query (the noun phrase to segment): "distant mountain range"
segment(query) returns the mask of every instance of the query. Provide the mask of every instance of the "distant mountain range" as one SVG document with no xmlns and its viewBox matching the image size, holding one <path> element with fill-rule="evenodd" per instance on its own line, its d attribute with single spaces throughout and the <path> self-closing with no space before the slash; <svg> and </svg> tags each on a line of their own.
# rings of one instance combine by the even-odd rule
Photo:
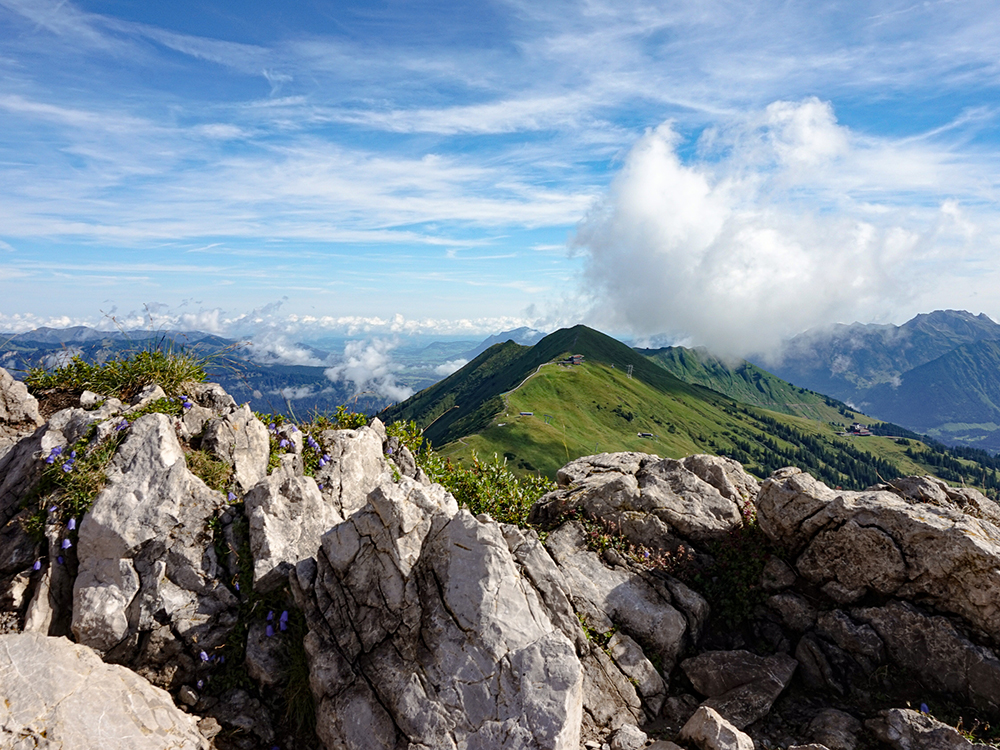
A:
<svg viewBox="0 0 1000 750">
<path fill-rule="evenodd" d="M 707 387 L 739 402 L 788 415 L 844 422 L 855 410 L 950 444 L 1000 452 L 1000 326 L 984 314 L 948 310 L 919 315 L 902 325 L 853 324 L 806 332 L 789 341 L 777 360 L 729 361 L 705 350 L 674 347 L 635 350 L 627 359 L 636 369 L 641 361 L 666 371 L 685 383 Z M 348 403 L 353 409 L 373 413 L 398 401 L 398 392 L 408 389 L 440 419 L 429 429 L 435 444 L 441 444 L 490 421 L 495 402 L 481 413 L 481 394 L 492 393 L 497 377 L 508 390 L 551 356 L 558 340 L 531 328 L 519 328 L 480 340 L 402 339 L 387 355 L 396 399 L 377 386 L 330 380 L 328 369 L 344 361 L 345 337 L 296 344 L 307 360 L 260 358 L 234 341 L 202 332 L 99 331 L 85 326 L 65 329 L 42 328 L 22 334 L 0 334 L 0 365 L 15 372 L 40 364 L 51 366 L 78 354 L 91 362 L 170 342 L 213 359 L 210 374 L 238 398 L 249 401 L 255 410 L 306 415 Z M 479 362 L 459 393 L 438 383 L 442 378 L 487 356 L 488 367 Z M 615 354 L 599 361 L 626 366 L 622 342 L 615 342 Z M 522 363 L 508 370 L 513 359 Z"/>
<path fill-rule="evenodd" d="M 984 314 L 948 310 L 919 315 L 900 326 L 854 324 L 807 332 L 792 339 L 785 347 L 778 362 L 767 367 L 774 374 L 797 385 L 824 393 L 872 415 L 929 435 L 949 444 L 965 445 L 993 451 L 1000 450 L 1000 326 Z"/>
</svg>

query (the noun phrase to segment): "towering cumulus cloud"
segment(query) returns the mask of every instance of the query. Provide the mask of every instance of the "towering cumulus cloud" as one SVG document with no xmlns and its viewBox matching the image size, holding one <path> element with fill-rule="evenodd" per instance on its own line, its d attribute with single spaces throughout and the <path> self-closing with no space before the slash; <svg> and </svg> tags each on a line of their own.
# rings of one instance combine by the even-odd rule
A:
<svg viewBox="0 0 1000 750">
<path fill-rule="evenodd" d="M 641 335 L 664 333 L 687 337 L 720 353 L 736 355 L 772 350 L 784 336 L 839 318 L 869 319 L 910 295 L 909 267 L 923 253 L 929 239 L 951 231 L 954 205 L 931 204 L 917 210 L 899 197 L 913 191 L 926 191 L 938 166 L 932 153 L 906 153 L 918 165 L 907 175 L 893 169 L 893 152 L 900 146 L 861 138 L 837 122 L 831 106 L 815 98 L 796 103 L 778 102 L 728 128 L 705 131 L 692 158 L 680 158 L 681 139 L 668 123 L 646 133 L 632 148 L 608 193 L 579 226 L 574 244 L 586 257 L 587 280 L 600 316 Z"/>
</svg>

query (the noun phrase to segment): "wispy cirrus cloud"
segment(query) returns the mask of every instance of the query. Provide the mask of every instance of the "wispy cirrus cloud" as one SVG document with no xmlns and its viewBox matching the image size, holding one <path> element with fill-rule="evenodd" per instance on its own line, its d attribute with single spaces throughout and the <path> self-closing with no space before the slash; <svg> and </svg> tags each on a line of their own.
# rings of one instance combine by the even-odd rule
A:
<svg viewBox="0 0 1000 750">
<path fill-rule="evenodd" d="M 745 211 L 790 242 L 823 244 L 808 233 L 849 232 L 859 222 L 921 238 L 907 256 L 923 262 L 950 257 L 963 274 L 990 266 L 956 227 L 983 238 L 991 225 L 997 174 L 996 100 L 1000 67 L 993 50 L 1000 23 L 990 3 L 851 2 L 822 6 L 777 2 L 684 1 L 489 2 L 463 10 L 401 6 L 381 15 L 344 8 L 243 9 L 241 13 L 165 14 L 157 3 L 97 13 L 75 2 L 0 0 L 0 208 L 4 241 L 19 249 L 7 271 L 53 287 L 79 310 L 99 304 L 82 285 L 75 292 L 57 276 L 61 267 L 98 281 L 105 296 L 135 308 L 150 287 L 178 299 L 191 287 L 213 291 L 227 310 L 243 304 L 237 291 L 267 300 L 283 287 L 299 311 L 377 317 L 375 294 L 388 295 L 410 319 L 499 319 L 501 310 L 576 309 L 593 286 L 591 256 L 564 257 L 559 250 L 585 215 L 584 232 L 597 232 L 601 211 L 622 214 L 621 197 L 650 141 L 646 131 L 668 121 L 678 185 L 700 175 L 728 221 Z M 634 255 L 640 282 L 656 276 L 663 252 Z M 791 207 L 816 221 L 793 229 L 775 217 Z M 2 291 L 10 306 L 40 298 L 11 285 Z M 697 231 L 711 235 L 717 218 L 706 210 Z M 674 310 L 658 308 L 663 328 L 676 323 Z M 824 124 L 823 105 L 839 122 Z"/>
</svg>

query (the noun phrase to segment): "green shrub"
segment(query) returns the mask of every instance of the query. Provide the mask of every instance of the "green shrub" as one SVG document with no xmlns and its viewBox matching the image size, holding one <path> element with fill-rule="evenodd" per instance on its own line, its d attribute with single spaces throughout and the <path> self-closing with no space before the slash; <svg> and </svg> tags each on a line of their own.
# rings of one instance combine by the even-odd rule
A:
<svg viewBox="0 0 1000 750">
<path fill-rule="evenodd" d="M 541 496 L 555 488 L 553 481 L 540 476 L 519 477 L 507 468 L 505 459 L 500 459 L 495 453 L 491 461 L 481 461 L 475 453 L 472 458 L 472 465 L 467 468 L 442 459 L 428 449 L 418 457 L 420 464 L 431 480 L 441 484 L 453 494 L 458 502 L 474 514 L 487 513 L 496 521 L 526 527 L 529 510 Z"/>
</svg>

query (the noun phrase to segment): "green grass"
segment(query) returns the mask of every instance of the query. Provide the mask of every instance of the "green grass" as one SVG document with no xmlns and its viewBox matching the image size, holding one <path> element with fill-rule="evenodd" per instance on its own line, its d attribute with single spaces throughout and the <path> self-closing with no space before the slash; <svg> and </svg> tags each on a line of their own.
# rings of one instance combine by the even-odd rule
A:
<svg viewBox="0 0 1000 750">
<path fill-rule="evenodd" d="M 839 425 L 741 405 L 722 395 L 692 385 L 665 391 L 619 369 L 597 363 L 576 366 L 546 365 L 506 398 L 506 405 L 483 430 L 438 448 L 441 456 L 466 465 L 473 454 L 504 457 L 513 472 L 554 477 L 559 468 L 577 457 L 603 452 L 636 451 L 676 458 L 700 452 L 735 457 L 762 480 L 779 467 L 791 465 L 805 469 L 832 486 L 857 489 L 902 475 L 936 473 L 941 470 L 921 458 L 924 446 L 916 441 L 900 444 L 888 437 L 838 437 Z M 961 462 L 968 468 L 964 478 L 969 484 L 981 485 L 980 469 L 971 462 Z M 638 432 L 653 433 L 653 438 L 639 438 Z M 533 416 L 519 416 L 522 411 L 533 412 Z"/>
<path fill-rule="evenodd" d="M 821 421 L 837 421 L 843 418 L 840 410 L 847 407 L 837 400 L 791 384 L 747 361 L 728 362 L 701 349 L 688 349 L 681 347 L 668 347 L 663 349 L 638 351 L 685 382 L 704 386 L 729 396 L 742 403 L 778 412 Z"/>
<path fill-rule="evenodd" d="M 181 395 L 185 382 L 205 382 L 207 360 L 179 351 L 157 349 L 146 351 L 141 351 L 129 356 L 110 360 L 101 364 L 91 364 L 76 356 L 69 363 L 53 370 L 37 367 L 29 370 L 24 381 L 33 393 L 49 389 L 57 388 L 80 392 L 86 390 L 128 401 L 149 384 L 159 384 L 170 397 Z"/>
</svg>

